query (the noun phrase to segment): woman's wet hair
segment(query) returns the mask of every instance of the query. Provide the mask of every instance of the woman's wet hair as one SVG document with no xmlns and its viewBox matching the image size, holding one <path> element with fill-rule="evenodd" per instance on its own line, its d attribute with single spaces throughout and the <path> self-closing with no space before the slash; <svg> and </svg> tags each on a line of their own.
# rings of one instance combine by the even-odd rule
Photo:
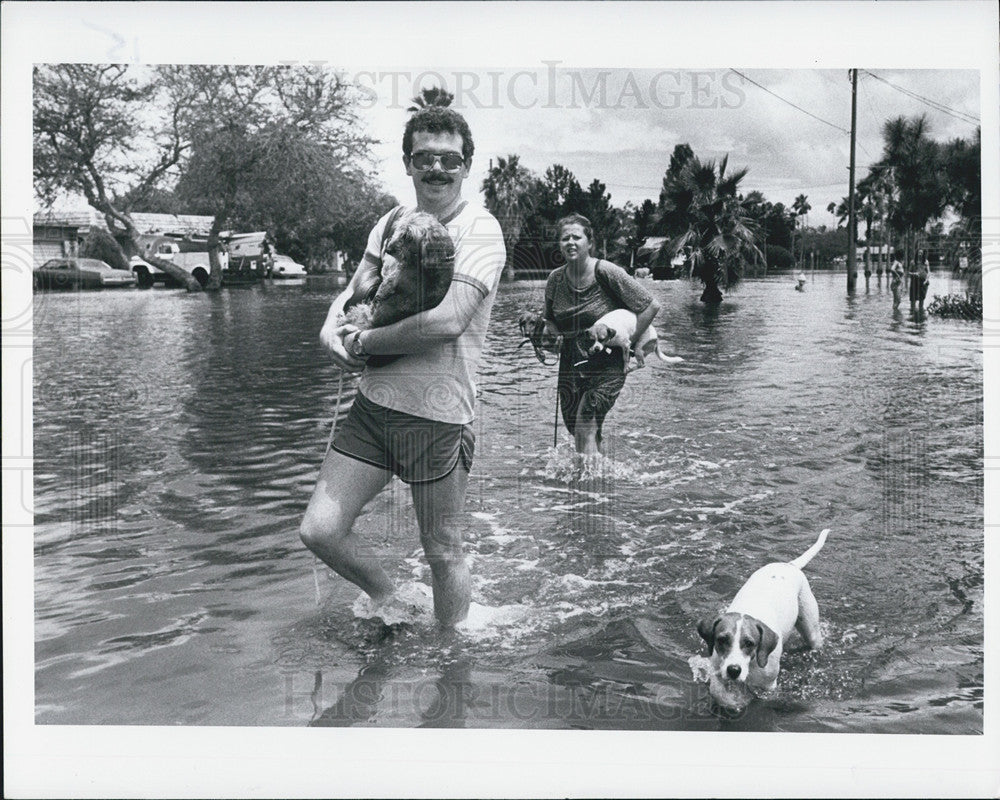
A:
<svg viewBox="0 0 1000 800">
<path fill-rule="evenodd" d="M 594 255 L 594 235 L 592 225 L 589 219 L 578 213 L 574 213 L 566 216 L 558 220 L 557 225 L 557 229 L 559 232 L 559 238 L 561 239 L 563 228 L 569 225 L 579 225 L 583 230 L 588 240 L 590 254 Z"/>
</svg>

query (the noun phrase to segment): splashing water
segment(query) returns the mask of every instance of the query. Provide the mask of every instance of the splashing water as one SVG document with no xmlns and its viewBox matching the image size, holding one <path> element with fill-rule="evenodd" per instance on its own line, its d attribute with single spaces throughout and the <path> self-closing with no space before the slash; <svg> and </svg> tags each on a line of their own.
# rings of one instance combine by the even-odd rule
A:
<svg viewBox="0 0 1000 800">
<path fill-rule="evenodd" d="M 688 660 L 688 664 L 691 669 L 692 675 L 692 679 L 696 682 L 708 682 L 710 678 L 710 662 L 707 657 L 699 655 L 693 655 Z"/>
<path fill-rule="evenodd" d="M 710 659 L 701 655 L 693 655 L 688 660 L 688 664 L 691 669 L 693 681 L 708 683 L 711 688 L 711 695 L 716 704 L 727 711 L 742 711 L 757 696 L 741 681 L 722 680 L 712 671 Z"/>
<path fill-rule="evenodd" d="M 382 603 L 376 603 L 366 594 L 361 594 L 352 605 L 352 610 L 355 616 L 362 619 L 380 618 L 385 625 L 410 624 L 430 624 L 434 622 L 432 590 L 426 584 L 415 582 L 409 582 L 399 585 L 392 595 Z"/>
<path fill-rule="evenodd" d="M 554 448 L 549 448 L 546 455 L 547 460 L 544 472 L 545 476 L 567 484 L 590 481 L 611 480 L 641 480 L 642 475 L 629 465 L 615 461 L 601 454 L 586 455 L 578 453 L 570 446 L 564 444 Z"/>
<path fill-rule="evenodd" d="M 424 583 L 417 581 L 402 583 L 387 600 L 377 604 L 366 594 L 362 593 L 352 604 L 352 613 L 359 619 L 379 619 L 387 626 L 404 624 L 423 627 L 435 624 L 432 589 Z M 472 602 L 466 619 L 455 627 L 462 632 L 483 634 L 493 632 L 497 629 L 521 624 L 532 613 L 532 609 L 522 604 L 512 604 L 495 607 Z"/>
</svg>

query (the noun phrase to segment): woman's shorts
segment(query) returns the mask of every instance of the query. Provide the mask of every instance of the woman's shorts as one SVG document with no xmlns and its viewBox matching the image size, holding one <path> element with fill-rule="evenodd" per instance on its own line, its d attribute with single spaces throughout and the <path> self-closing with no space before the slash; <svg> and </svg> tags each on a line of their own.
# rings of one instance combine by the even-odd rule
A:
<svg viewBox="0 0 1000 800">
<path fill-rule="evenodd" d="M 570 344 L 564 344 L 559 366 L 558 389 L 560 407 L 565 425 L 572 435 L 575 431 L 577 418 L 596 421 L 598 442 L 600 441 L 604 419 L 616 401 L 625 383 L 624 361 L 621 349 L 615 349 L 609 354 L 601 354 L 578 366 L 574 366 L 574 360 L 579 357 L 576 348 Z"/>
<path fill-rule="evenodd" d="M 929 286 L 929 282 L 925 282 L 922 276 L 915 274 L 911 274 L 909 286 L 909 299 L 913 302 L 925 301 Z"/>
<path fill-rule="evenodd" d="M 346 419 L 338 429 L 332 446 L 337 452 L 368 464 L 388 470 L 408 484 L 432 482 L 448 476 L 460 461 L 467 472 L 471 470 L 474 455 L 475 439 L 472 425 L 440 422 L 419 417 L 387 408 L 371 401 L 359 391 Z"/>
</svg>

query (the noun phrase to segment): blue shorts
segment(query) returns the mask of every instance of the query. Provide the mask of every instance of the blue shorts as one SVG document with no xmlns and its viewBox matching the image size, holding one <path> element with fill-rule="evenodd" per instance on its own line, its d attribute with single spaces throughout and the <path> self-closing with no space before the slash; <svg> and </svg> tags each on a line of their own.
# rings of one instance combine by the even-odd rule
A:
<svg viewBox="0 0 1000 800">
<path fill-rule="evenodd" d="M 448 476 L 460 461 L 467 472 L 471 470 L 475 445 L 475 437 L 471 424 L 447 423 L 423 418 L 387 408 L 371 401 L 359 391 L 345 420 L 338 429 L 332 446 L 337 452 L 368 464 L 388 470 L 408 484 L 432 482 Z"/>
</svg>

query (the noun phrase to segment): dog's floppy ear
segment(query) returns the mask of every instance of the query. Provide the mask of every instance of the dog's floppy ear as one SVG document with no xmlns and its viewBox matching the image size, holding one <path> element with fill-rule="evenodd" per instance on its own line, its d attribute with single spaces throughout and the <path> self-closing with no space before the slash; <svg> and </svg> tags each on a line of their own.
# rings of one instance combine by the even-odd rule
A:
<svg viewBox="0 0 1000 800">
<path fill-rule="evenodd" d="M 601 341 L 608 341 L 614 339 L 616 335 L 616 330 L 610 327 L 606 327 L 606 331 L 604 339 Z"/>
<path fill-rule="evenodd" d="M 698 622 L 697 629 L 699 634 L 708 645 L 709 656 L 714 650 L 715 631 L 717 626 L 722 619 L 718 617 L 710 622 L 707 618 Z"/>
<path fill-rule="evenodd" d="M 763 668 L 767 663 L 769 656 L 774 650 L 778 641 L 777 636 L 771 628 L 758 621 L 757 626 L 760 637 L 757 652 L 756 659 L 758 666 Z"/>
</svg>

